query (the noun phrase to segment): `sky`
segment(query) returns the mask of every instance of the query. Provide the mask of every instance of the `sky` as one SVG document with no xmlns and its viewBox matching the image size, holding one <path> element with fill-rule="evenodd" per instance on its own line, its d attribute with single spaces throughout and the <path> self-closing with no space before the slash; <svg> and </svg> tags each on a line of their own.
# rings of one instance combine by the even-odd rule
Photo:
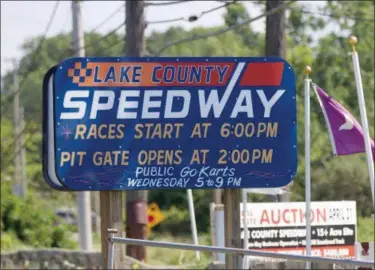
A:
<svg viewBox="0 0 375 270">
<path fill-rule="evenodd" d="M 1 1 L 1 75 L 4 75 L 12 66 L 10 58 L 20 59 L 23 54 L 21 47 L 22 43 L 26 40 L 43 34 L 53 10 L 56 1 Z M 124 21 L 125 15 L 124 1 L 84 1 L 82 5 L 82 11 L 83 27 L 85 31 L 89 31 L 93 29 L 117 10 L 120 10 L 112 16 L 105 24 L 97 30 L 101 33 L 107 33 L 115 28 Z M 193 1 L 189 2 L 165 6 L 147 6 L 145 12 L 145 19 L 150 22 L 154 21 L 178 18 L 201 14 L 201 12 L 223 5 L 220 1 Z M 207 27 L 216 26 L 223 24 L 223 15 L 226 9 L 222 8 L 201 17 L 198 21 L 191 23 L 183 21 L 159 24 L 150 23 L 146 30 L 146 35 L 154 31 L 164 31 L 173 26 L 181 26 L 187 29 L 199 26 Z M 71 9 L 71 1 L 60 1 L 55 17 L 49 30 L 47 36 L 53 36 L 59 33 L 71 31 L 72 26 Z M 262 13 L 261 10 L 249 1 L 243 2 L 252 18 Z M 265 19 L 261 19 L 251 24 L 254 30 L 263 32 L 265 28 Z M 322 4 L 324 1 L 310 2 L 313 8 Z M 155 0 L 145 2 L 159 3 L 164 2 Z"/>
</svg>

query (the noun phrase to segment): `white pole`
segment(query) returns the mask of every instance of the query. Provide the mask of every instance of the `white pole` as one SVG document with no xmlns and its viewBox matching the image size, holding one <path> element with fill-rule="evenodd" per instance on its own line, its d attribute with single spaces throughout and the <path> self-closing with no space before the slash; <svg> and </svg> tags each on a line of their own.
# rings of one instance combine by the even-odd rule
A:
<svg viewBox="0 0 375 270">
<path fill-rule="evenodd" d="M 249 246 L 248 243 L 249 234 L 248 236 L 247 210 L 247 193 L 246 189 L 242 189 L 242 195 L 243 213 L 243 228 L 244 232 L 243 247 L 244 249 L 248 249 Z M 244 256 L 243 261 L 243 267 L 244 269 L 248 269 L 248 257 Z"/>
<path fill-rule="evenodd" d="M 216 247 L 225 247 L 225 230 L 224 225 L 225 221 L 224 216 L 224 205 L 222 204 L 216 204 L 215 207 L 215 239 Z M 216 253 L 216 259 L 224 264 L 225 262 L 225 254 L 223 253 Z"/>
<path fill-rule="evenodd" d="M 213 203 L 210 203 L 210 225 L 211 231 L 210 229 L 211 236 L 211 240 L 212 246 L 216 246 L 215 237 L 215 205 L 217 204 Z M 213 255 L 215 255 L 214 253 Z"/>
<path fill-rule="evenodd" d="M 78 223 L 79 227 L 79 235 L 80 249 L 83 251 L 92 251 L 92 235 L 91 216 L 90 193 L 86 191 L 83 192 L 77 192 Z M 81 16 L 81 12 L 80 5 L 79 1 L 72 1 L 72 8 L 73 30 L 73 39 L 75 54 L 75 56 L 80 57 L 85 57 L 84 42 L 84 35 Z"/>
<path fill-rule="evenodd" d="M 191 222 L 191 226 L 192 234 L 194 245 L 199 245 L 198 242 L 197 230 L 195 216 L 194 205 L 192 191 L 191 189 L 187 189 L 188 201 L 190 218 Z M 200 255 L 199 251 L 196 251 L 196 258 L 199 262 L 200 259 Z"/>
<path fill-rule="evenodd" d="M 369 172 L 371 189 L 372 193 L 373 207 L 375 208 L 374 203 L 375 205 L 374 192 L 374 164 L 372 158 L 370 139 L 369 133 L 369 129 L 367 120 L 366 109 L 363 90 L 362 81 L 360 73 L 360 68 L 359 63 L 358 54 L 355 50 L 355 46 L 354 46 L 357 42 L 356 38 L 352 36 L 349 41 L 352 46 L 353 46 L 352 59 L 356 85 L 359 105 L 364 138 L 365 147 L 368 167 Z"/>
<path fill-rule="evenodd" d="M 306 67 L 305 71 L 306 77 L 304 81 L 305 109 L 305 194 L 306 210 L 305 214 L 306 226 L 306 255 L 311 257 L 311 187 L 310 164 L 310 80 L 307 75 L 311 72 L 311 67 Z M 311 269 L 311 262 L 306 262 L 306 269 Z"/>
</svg>

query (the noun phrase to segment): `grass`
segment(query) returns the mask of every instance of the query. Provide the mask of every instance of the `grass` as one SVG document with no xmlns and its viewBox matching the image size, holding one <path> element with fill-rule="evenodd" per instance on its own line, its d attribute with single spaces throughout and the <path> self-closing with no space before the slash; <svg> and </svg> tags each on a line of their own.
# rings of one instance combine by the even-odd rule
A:
<svg viewBox="0 0 375 270">
<path fill-rule="evenodd" d="M 148 247 L 147 250 L 147 263 L 154 265 L 188 265 L 190 269 L 194 268 L 199 269 L 205 268 L 209 263 L 212 259 L 211 253 L 200 252 L 200 261 L 197 261 L 195 251 L 187 251 L 183 250 L 162 248 Z M 176 243 L 192 244 L 193 242 L 192 237 L 188 235 L 174 237 L 170 235 L 162 234 L 164 235 L 150 235 L 149 239 L 155 241 L 173 242 Z M 200 235 L 198 241 L 200 245 L 210 245 L 209 235 Z"/>
<path fill-rule="evenodd" d="M 189 269 L 201 269 L 206 268 L 209 263 L 213 260 L 211 253 L 204 253 L 200 252 L 200 261 L 196 261 L 195 252 L 193 251 L 188 251 L 173 249 L 151 247 L 147 247 L 146 256 L 146 263 L 152 265 L 159 266 L 172 265 L 176 266 L 183 265 L 189 266 Z M 357 222 L 357 242 L 369 242 L 374 241 L 374 221 L 369 217 L 358 217 Z M 192 238 L 189 234 L 177 236 L 173 236 L 170 234 L 161 234 L 151 233 L 148 238 L 149 240 L 179 243 L 193 243 Z M 209 234 L 204 234 L 199 236 L 199 245 L 211 245 L 209 237 Z M 94 246 L 96 250 L 100 250 L 100 237 L 94 233 Z"/>
<path fill-rule="evenodd" d="M 369 217 L 358 217 L 357 220 L 357 241 L 360 242 L 374 242 L 374 238 L 375 232 L 374 225 L 375 225 L 373 220 Z"/>
<path fill-rule="evenodd" d="M 204 253 L 200 252 L 200 259 L 198 262 L 196 259 L 196 255 L 194 251 L 187 251 L 175 249 L 160 248 L 152 247 L 147 247 L 146 252 L 146 263 L 150 265 L 159 266 L 174 265 L 172 266 L 186 265 L 190 269 L 202 269 L 206 268 L 208 264 L 212 261 L 212 254 L 208 253 Z M 193 243 L 192 237 L 189 235 L 173 236 L 169 234 L 157 234 L 151 233 L 147 240 L 158 241 L 180 243 Z M 100 251 L 101 247 L 101 244 L 99 235 L 93 232 L 93 242 L 94 250 Z M 210 245 L 210 240 L 208 235 L 203 234 L 198 237 L 198 241 L 200 245 Z"/>
</svg>

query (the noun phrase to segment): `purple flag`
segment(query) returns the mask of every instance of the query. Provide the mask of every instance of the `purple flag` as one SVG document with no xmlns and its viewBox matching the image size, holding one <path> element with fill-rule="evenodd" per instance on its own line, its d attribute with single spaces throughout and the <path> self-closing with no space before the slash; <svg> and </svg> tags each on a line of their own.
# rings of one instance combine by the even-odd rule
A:
<svg viewBox="0 0 375 270">
<path fill-rule="evenodd" d="M 334 155 L 347 155 L 366 152 L 365 148 L 363 130 L 362 128 L 356 120 L 344 107 L 331 97 L 324 92 L 319 86 L 312 84 L 313 88 L 316 93 L 326 121 L 329 131 L 330 138 Z M 373 159 L 374 159 L 374 141 L 371 139 L 371 147 Z"/>
</svg>

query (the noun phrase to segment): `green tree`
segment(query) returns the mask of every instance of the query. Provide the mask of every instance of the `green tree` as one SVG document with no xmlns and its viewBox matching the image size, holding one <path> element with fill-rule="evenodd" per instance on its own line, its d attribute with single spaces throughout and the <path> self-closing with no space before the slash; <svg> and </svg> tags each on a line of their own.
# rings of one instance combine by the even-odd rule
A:
<svg viewBox="0 0 375 270">
<path fill-rule="evenodd" d="M 243 3 L 238 2 L 228 6 L 226 12 L 224 16 L 224 21 L 226 25 L 230 27 L 248 20 L 251 18 L 249 13 L 247 12 L 246 8 Z M 259 40 L 259 34 L 254 32 L 250 24 L 246 25 L 241 27 L 234 30 L 235 33 L 241 37 L 243 42 L 244 46 L 249 47 L 256 47 L 260 45 Z"/>
</svg>

